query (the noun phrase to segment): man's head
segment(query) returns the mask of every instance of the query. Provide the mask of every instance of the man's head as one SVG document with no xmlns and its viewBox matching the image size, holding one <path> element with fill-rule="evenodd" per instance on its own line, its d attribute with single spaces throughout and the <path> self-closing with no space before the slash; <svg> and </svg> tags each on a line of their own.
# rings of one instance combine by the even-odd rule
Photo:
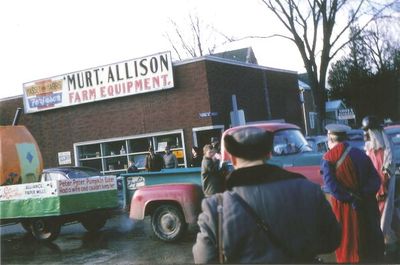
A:
<svg viewBox="0 0 400 265">
<path fill-rule="evenodd" d="M 220 140 L 216 137 L 211 137 L 211 138 L 210 142 L 212 146 L 214 146 L 218 145 L 219 141 Z"/>
<path fill-rule="evenodd" d="M 237 161 L 245 161 L 250 162 L 255 161 L 262 162 L 269 157 L 272 149 L 272 145 L 273 137 L 272 133 L 257 127 L 245 127 L 239 129 L 235 131 L 231 134 L 226 134 L 224 138 L 224 146 L 227 151 L 230 155 L 233 164 L 237 163 Z"/>
<path fill-rule="evenodd" d="M 215 150 L 212 146 L 211 144 L 208 144 L 204 145 L 203 149 L 203 153 L 206 158 L 212 158 L 215 154 Z"/>
<path fill-rule="evenodd" d="M 166 146 L 165 147 L 165 151 L 166 153 L 170 153 L 171 149 L 170 151 L 170 146 L 168 145 Z"/>
<path fill-rule="evenodd" d="M 376 129 L 377 130 L 381 129 L 381 125 L 380 125 L 377 117 L 373 115 L 369 116 L 367 116 L 363 118 L 362 123 L 362 129 L 365 131 L 372 130 Z"/>
<path fill-rule="evenodd" d="M 351 130 L 352 129 L 348 126 L 343 124 L 327 124 L 325 128 L 327 131 L 328 145 L 329 149 L 332 149 L 336 144 L 344 141 L 347 140 L 347 132 Z"/>
</svg>

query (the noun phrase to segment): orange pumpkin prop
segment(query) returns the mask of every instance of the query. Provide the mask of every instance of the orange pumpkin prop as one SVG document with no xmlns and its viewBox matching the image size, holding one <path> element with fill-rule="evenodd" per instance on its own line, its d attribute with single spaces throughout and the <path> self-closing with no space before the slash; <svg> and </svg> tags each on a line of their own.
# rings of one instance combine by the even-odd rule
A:
<svg viewBox="0 0 400 265">
<path fill-rule="evenodd" d="M 41 153 L 35 140 L 25 126 L 0 126 L 0 185 L 10 185 L 15 184 L 37 182 L 42 171 L 43 167 L 43 163 Z"/>
</svg>

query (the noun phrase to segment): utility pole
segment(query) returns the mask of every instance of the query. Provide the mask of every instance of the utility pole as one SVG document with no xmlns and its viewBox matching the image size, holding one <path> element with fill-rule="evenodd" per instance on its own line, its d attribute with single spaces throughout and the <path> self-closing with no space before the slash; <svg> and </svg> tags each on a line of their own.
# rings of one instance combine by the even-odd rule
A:
<svg viewBox="0 0 400 265">
<path fill-rule="evenodd" d="M 303 116 L 305 129 L 305 135 L 308 136 L 308 131 L 307 118 L 305 106 L 304 91 L 304 89 L 302 88 L 300 88 L 300 99 L 302 107 Z"/>
</svg>

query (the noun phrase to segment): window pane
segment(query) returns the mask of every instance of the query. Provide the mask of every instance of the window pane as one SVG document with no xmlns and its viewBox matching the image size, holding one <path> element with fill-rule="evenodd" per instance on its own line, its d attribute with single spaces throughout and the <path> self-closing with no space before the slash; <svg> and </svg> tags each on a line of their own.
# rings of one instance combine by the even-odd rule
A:
<svg viewBox="0 0 400 265">
<path fill-rule="evenodd" d="M 103 144 L 103 146 L 104 156 L 117 155 L 126 153 L 126 150 L 125 141 L 121 140 L 123 141 L 108 142 Z"/>
<path fill-rule="evenodd" d="M 122 170 L 127 169 L 128 165 L 126 156 L 120 156 L 118 157 L 114 157 L 106 158 L 105 161 L 105 171 Z"/>
<path fill-rule="evenodd" d="M 164 135 L 155 137 L 155 142 L 156 146 L 155 147 L 156 151 L 164 151 L 164 149 L 167 144 L 172 148 L 182 148 L 182 143 L 181 134 L 172 134 L 168 135 Z"/>
<path fill-rule="evenodd" d="M 134 161 L 135 164 L 138 169 L 143 169 L 145 166 L 145 161 L 147 154 L 148 153 L 143 153 L 145 154 L 140 154 L 129 156 L 129 159 Z"/>
<path fill-rule="evenodd" d="M 135 139 L 129 140 L 129 153 L 143 152 L 147 152 L 149 147 L 149 143 L 151 142 L 151 138 L 138 138 L 140 139 Z"/>
<path fill-rule="evenodd" d="M 78 149 L 79 154 L 79 158 L 85 158 L 100 157 L 100 144 L 90 144 L 92 145 L 79 146 Z"/>
</svg>

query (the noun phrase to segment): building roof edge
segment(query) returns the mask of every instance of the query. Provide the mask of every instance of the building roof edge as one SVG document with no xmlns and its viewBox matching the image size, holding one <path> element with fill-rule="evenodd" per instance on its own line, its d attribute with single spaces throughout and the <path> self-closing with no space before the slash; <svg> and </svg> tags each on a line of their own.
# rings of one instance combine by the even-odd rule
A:
<svg viewBox="0 0 400 265">
<path fill-rule="evenodd" d="M 2 101 L 6 101 L 18 98 L 22 98 L 24 96 L 21 94 L 19 95 L 11 96 L 3 98 L 0 98 L 0 103 Z"/>
<path fill-rule="evenodd" d="M 177 61 L 173 62 L 173 66 L 178 66 L 197 62 L 202 61 L 210 61 L 223 63 L 240 66 L 248 67 L 257 69 L 273 71 L 287 73 L 293 74 L 297 74 L 297 71 L 281 69 L 277 68 L 268 67 L 255 64 L 247 63 L 218 57 L 210 55 L 207 55 L 203 56 L 194 58 L 186 59 L 182 61 Z"/>
</svg>

